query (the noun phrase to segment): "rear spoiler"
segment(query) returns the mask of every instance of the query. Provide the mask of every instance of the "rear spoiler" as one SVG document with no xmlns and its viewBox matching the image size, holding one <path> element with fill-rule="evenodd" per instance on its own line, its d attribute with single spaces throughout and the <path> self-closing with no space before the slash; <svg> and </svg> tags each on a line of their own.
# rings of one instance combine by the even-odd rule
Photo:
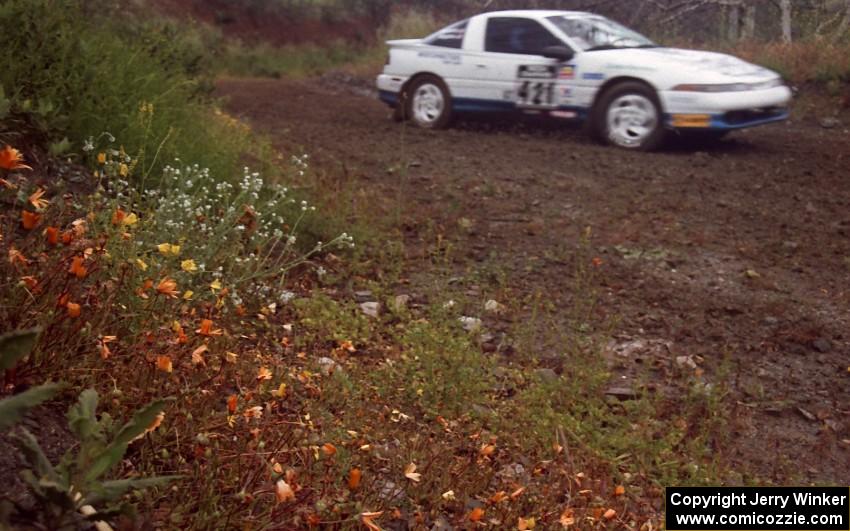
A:
<svg viewBox="0 0 850 531">
<path fill-rule="evenodd" d="M 421 44 L 423 39 L 399 39 L 397 40 L 392 40 L 386 41 L 387 45 L 393 48 L 402 48 L 413 47 Z"/>
</svg>

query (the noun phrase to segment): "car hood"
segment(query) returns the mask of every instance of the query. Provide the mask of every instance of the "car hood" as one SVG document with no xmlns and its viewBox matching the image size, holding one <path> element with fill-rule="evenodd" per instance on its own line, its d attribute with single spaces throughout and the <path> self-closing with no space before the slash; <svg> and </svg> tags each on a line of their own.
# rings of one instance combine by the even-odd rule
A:
<svg viewBox="0 0 850 531">
<path fill-rule="evenodd" d="M 627 72 L 632 70 L 644 73 L 655 72 L 657 77 L 676 83 L 708 83 L 753 82 L 765 81 L 776 78 L 778 74 L 768 69 L 752 64 L 730 55 L 720 53 L 672 48 L 636 48 L 587 52 L 581 55 L 591 63 L 602 70 Z"/>
</svg>

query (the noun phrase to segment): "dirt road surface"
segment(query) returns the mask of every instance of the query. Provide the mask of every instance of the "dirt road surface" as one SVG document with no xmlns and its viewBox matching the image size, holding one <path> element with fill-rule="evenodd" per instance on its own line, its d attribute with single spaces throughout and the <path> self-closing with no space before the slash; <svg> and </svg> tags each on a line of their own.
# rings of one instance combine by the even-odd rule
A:
<svg viewBox="0 0 850 531">
<path fill-rule="evenodd" d="M 415 261 L 417 245 L 439 231 L 454 241 L 453 261 L 461 267 L 499 273 L 516 296 L 542 292 L 556 308 L 573 308 L 577 244 L 590 226 L 589 257 L 599 257 L 593 278 L 601 296 L 595 316 L 610 324 L 612 367 L 622 386 L 636 385 L 633 375 L 647 372 L 663 383 L 684 373 L 712 384 L 727 386 L 731 436 L 722 451 L 727 462 L 758 478 L 779 482 L 806 481 L 845 484 L 850 474 L 850 132 L 804 120 L 743 132 L 712 146 L 675 145 L 657 154 L 631 153 L 596 145 L 577 130 L 550 124 L 462 120 L 446 131 L 422 131 L 390 121 L 387 109 L 363 89 L 331 78 L 314 81 L 268 80 L 224 80 L 218 85 L 228 110 L 268 134 L 285 153 L 307 150 L 320 166 L 364 193 L 351 196 L 361 214 L 398 221 Z"/>
</svg>

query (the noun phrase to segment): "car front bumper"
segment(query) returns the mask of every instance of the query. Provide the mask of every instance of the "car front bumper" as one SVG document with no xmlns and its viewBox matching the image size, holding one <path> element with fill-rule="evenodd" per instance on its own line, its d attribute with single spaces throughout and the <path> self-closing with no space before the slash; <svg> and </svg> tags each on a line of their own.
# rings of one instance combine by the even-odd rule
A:
<svg viewBox="0 0 850 531">
<path fill-rule="evenodd" d="M 666 117 L 667 126 L 676 129 L 705 129 L 726 130 L 746 128 L 784 120 L 788 118 L 788 105 L 792 97 L 791 90 L 784 85 L 767 89 L 741 92 L 709 93 L 671 91 L 663 91 L 659 93 Z"/>
</svg>

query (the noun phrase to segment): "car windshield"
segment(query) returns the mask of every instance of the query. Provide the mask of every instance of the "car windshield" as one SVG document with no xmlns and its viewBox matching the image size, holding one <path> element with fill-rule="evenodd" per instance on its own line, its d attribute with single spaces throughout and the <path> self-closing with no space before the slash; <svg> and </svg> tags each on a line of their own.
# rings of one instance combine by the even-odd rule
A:
<svg viewBox="0 0 850 531">
<path fill-rule="evenodd" d="M 657 45 L 647 38 L 640 34 L 604 17 L 598 16 L 574 16 L 560 15 L 547 18 L 584 51 L 639 47 L 643 48 L 656 47 Z"/>
</svg>

